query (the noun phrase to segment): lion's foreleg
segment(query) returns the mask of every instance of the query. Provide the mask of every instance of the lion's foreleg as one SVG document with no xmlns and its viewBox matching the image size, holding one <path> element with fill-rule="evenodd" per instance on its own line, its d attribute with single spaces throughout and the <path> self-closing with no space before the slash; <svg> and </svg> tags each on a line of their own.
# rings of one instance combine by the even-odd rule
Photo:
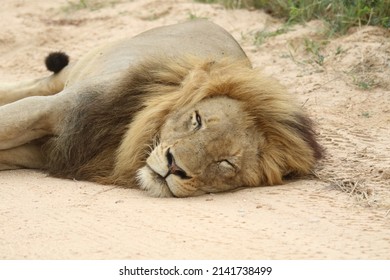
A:
<svg viewBox="0 0 390 280">
<path fill-rule="evenodd" d="M 36 96 L 23 99 L 0 107 L 0 150 L 4 150 L 16 147 L 47 135 L 53 135 L 54 126 L 57 120 L 56 118 L 61 110 L 57 104 L 55 96 L 44 97 L 40 96 Z"/>
<path fill-rule="evenodd" d="M 44 156 L 43 156 L 40 145 L 34 144 L 26 144 L 21 146 L 10 149 L 4 150 L 0 150 L 0 170 L 6 170 L 23 168 L 40 169 L 44 168 L 45 164 Z"/>
<path fill-rule="evenodd" d="M 55 94 L 61 91 L 64 87 L 65 80 L 68 72 L 64 70 L 59 73 L 51 75 L 51 76 L 39 79 L 28 81 L 10 84 L 0 84 L 0 106 L 11 103 L 24 98 L 32 96 L 46 96 Z"/>
</svg>

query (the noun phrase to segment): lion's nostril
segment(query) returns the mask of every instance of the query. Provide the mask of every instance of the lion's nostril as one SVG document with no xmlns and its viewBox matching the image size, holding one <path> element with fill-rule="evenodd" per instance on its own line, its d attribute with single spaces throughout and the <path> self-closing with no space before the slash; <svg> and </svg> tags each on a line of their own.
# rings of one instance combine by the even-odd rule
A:
<svg viewBox="0 0 390 280">
<path fill-rule="evenodd" d="M 187 173 L 177 165 L 173 156 L 169 149 L 168 148 L 166 157 L 167 156 L 168 167 L 168 171 L 167 175 L 163 178 L 167 178 L 167 177 L 172 174 L 177 176 L 181 178 L 182 179 L 190 179 L 191 177 L 187 175 Z"/>
<path fill-rule="evenodd" d="M 167 152 L 167 159 L 168 163 L 168 167 L 169 169 L 172 164 L 174 160 L 173 157 L 174 156 L 170 153 L 170 149 L 168 149 Z"/>
</svg>

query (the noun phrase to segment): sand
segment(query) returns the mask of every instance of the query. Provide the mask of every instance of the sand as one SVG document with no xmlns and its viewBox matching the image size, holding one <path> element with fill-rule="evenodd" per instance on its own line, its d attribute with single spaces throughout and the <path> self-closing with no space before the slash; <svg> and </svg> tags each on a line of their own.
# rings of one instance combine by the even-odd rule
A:
<svg viewBox="0 0 390 280">
<path fill-rule="evenodd" d="M 390 259 L 390 31 L 375 27 L 359 26 L 343 36 L 327 39 L 320 36 L 322 24 L 316 21 L 283 29 L 282 23 L 261 11 L 227 10 L 218 5 L 204 5 L 187 0 L 81 1 L 44 1 L 3 0 L 0 15 L 0 82 L 12 82 L 49 75 L 42 62 L 49 51 L 66 51 L 74 61 L 91 47 L 113 40 L 135 35 L 150 28 L 198 18 L 208 18 L 231 32 L 245 50 L 255 66 L 280 80 L 299 101 L 315 122 L 320 141 L 327 151 L 326 158 L 319 163 L 314 175 L 279 186 L 246 189 L 233 192 L 182 199 L 166 199 L 150 198 L 137 189 L 124 189 L 78 181 L 55 179 L 40 171 L 22 170 L 0 172 L 0 259 Z M 269 33 L 277 30 L 282 34 Z M 82 7 L 84 1 L 89 7 Z"/>
</svg>

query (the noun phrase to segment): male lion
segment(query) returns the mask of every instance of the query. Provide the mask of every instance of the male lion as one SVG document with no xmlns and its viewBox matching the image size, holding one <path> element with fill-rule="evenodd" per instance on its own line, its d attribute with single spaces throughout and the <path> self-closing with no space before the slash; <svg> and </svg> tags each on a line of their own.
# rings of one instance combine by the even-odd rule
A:
<svg viewBox="0 0 390 280">
<path fill-rule="evenodd" d="M 193 21 L 186 23 L 157 28 L 134 37 L 93 49 L 77 62 L 68 65 L 67 56 L 61 53 L 50 54 L 46 60 L 46 66 L 55 73 L 47 78 L 0 87 L 0 146 L 0 170 L 20 168 L 33 168 L 44 169 L 54 176 L 131 187 L 136 185 L 153 196 L 166 197 L 183 197 L 230 190 L 237 188 L 281 184 L 284 176 L 308 174 L 321 154 L 321 148 L 317 142 L 309 120 L 298 105 L 278 82 L 263 75 L 252 67 L 245 54 L 233 37 L 220 27 L 207 21 Z"/>
</svg>

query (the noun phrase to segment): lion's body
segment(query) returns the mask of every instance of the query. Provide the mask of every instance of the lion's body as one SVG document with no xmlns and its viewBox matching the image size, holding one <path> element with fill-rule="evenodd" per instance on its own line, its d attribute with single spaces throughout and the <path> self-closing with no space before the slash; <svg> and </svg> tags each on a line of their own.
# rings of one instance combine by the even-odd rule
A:
<svg viewBox="0 0 390 280">
<path fill-rule="evenodd" d="M 109 44 L 91 51 L 78 61 L 47 78 L 27 83 L 0 88 L 0 104 L 8 104 L 0 107 L 0 169 L 25 168 L 41 168 L 56 176 L 132 187 L 136 185 L 156 196 L 186 196 L 227 190 L 239 187 L 281 183 L 283 176 L 289 173 L 303 174 L 308 173 L 321 153 L 308 120 L 295 103 L 278 83 L 261 75 L 258 71 L 252 69 L 245 54 L 235 40 L 223 29 L 206 21 L 197 21 L 150 30 L 133 38 Z"/>
</svg>

